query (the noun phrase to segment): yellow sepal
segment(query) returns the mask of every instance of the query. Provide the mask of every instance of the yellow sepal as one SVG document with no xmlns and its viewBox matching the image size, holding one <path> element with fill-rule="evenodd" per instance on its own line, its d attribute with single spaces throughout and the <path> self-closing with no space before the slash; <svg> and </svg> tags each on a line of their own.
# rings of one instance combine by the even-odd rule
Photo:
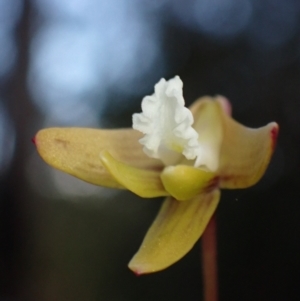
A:
<svg viewBox="0 0 300 301">
<path fill-rule="evenodd" d="M 108 130 L 81 128 L 48 128 L 38 132 L 34 139 L 38 151 L 41 157 L 51 166 L 85 181 L 96 185 L 117 188 L 124 188 L 106 169 L 103 165 L 100 159 L 100 153 L 104 150 L 108 150 L 116 159 L 141 169 L 160 170 L 164 167 L 160 161 L 149 157 L 143 152 L 142 147 L 138 141 L 142 135 L 137 131 L 130 129 Z"/>
<path fill-rule="evenodd" d="M 166 268 L 180 259 L 193 247 L 204 231 L 219 202 L 220 194 L 220 190 L 215 190 L 211 192 L 198 195 L 194 198 L 186 202 L 180 202 L 169 196 L 164 202 L 154 222 L 148 231 L 140 248 L 129 263 L 129 268 L 137 274 L 142 274 L 155 272 Z"/>
<path fill-rule="evenodd" d="M 275 147 L 279 127 L 274 121 L 263 127 L 255 129 L 249 128 L 237 122 L 230 117 L 231 109 L 230 104 L 224 97 L 218 96 L 213 98 L 206 96 L 197 100 L 190 108 L 195 120 L 194 127 L 199 133 L 199 138 L 202 146 L 211 145 L 211 150 L 215 151 L 218 150 L 218 166 L 217 173 L 219 177 L 220 184 L 220 188 L 236 189 L 239 188 L 246 188 L 257 183 L 263 175 L 269 163 Z"/>
<path fill-rule="evenodd" d="M 275 148 L 279 128 L 276 122 L 272 122 L 265 126 L 260 128 L 254 129 L 246 127 L 237 122 L 225 114 L 223 116 L 224 138 L 221 150 L 219 171 L 218 172 L 220 176 L 220 188 L 234 189 L 250 187 L 258 182 L 264 174 L 268 166 Z"/>
</svg>

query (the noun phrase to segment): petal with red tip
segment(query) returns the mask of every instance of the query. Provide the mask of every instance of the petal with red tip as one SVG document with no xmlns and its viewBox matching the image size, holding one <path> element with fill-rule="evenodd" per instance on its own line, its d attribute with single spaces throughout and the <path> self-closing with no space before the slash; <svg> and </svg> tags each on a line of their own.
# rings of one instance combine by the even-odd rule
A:
<svg viewBox="0 0 300 301">
<path fill-rule="evenodd" d="M 35 143 L 40 156 L 50 165 L 62 171 L 72 175 L 90 183 L 102 186 L 118 188 L 123 188 L 123 185 L 118 182 L 103 165 L 100 159 L 100 153 L 104 150 L 108 150 L 116 159 L 131 165 L 142 169 L 159 170 L 163 168 L 162 163 L 158 160 L 151 158 L 144 154 L 141 146 L 138 141 L 142 135 L 138 132 L 131 129 L 111 130 L 102 130 L 83 128 L 50 128 L 39 131 L 35 137 Z"/>
<path fill-rule="evenodd" d="M 231 189 L 246 188 L 253 185 L 258 182 L 263 175 L 269 163 L 275 147 L 278 130 L 278 125 L 274 122 L 257 129 L 248 128 L 238 123 L 230 117 L 231 111 L 230 103 L 221 95 L 216 97 L 202 97 L 190 107 L 195 120 L 194 128 L 199 132 L 199 138 L 201 138 L 203 130 L 206 128 L 208 139 L 204 136 L 203 140 L 214 149 L 215 154 L 219 153 L 219 160 L 218 173 L 220 177 L 220 188 L 227 188 Z M 211 155 L 212 158 L 217 155 Z M 206 118 L 207 122 L 204 122 Z"/>
<path fill-rule="evenodd" d="M 277 134 L 278 134 L 278 126 L 274 121 L 263 127 L 256 129 L 248 128 L 242 125 L 225 115 L 223 115 L 224 139 L 222 144 L 219 170 L 220 180 L 220 187 L 232 189 L 245 188 L 253 185 L 257 183 L 263 175 L 269 163 L 275 147 Z"/>
<path fill-rule="evenodd" d="M 190 250 L 200 237 L 205 229 L 219 202 L 220 194 L 220 190 L 215 190 L 211 192 L 199 195 L 188 201 L 184 202 L 180 202 L 169 196 L 164 202 L 154 222 L 148 231 L 140 248 L 129 263 L 129 268 L 137 274 L 142 274 L 155 272 L 166 268 L 180 259 Z"/>
</svg>

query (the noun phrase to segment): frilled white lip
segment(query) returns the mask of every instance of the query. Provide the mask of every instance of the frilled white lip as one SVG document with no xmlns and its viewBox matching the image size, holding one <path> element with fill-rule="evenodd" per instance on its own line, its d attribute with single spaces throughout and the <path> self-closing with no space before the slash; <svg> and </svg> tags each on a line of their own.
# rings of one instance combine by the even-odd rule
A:
<svg viewBox="0 0 300 301">
<path fill-rule="evenodd" d="M 142 101 L 142 113 L 133 114 L 133 128 L 141 132 L 146 135 L 139 141 L 144 147 L 144 152 L 151 157 L 161 159 L 165 165 L 171 165 L 177 163 L 183 155 L 190 160 L 196 159 L 195 166 L 199 166 L 202 163 L 200 158 L 203 151 L 198 140 L 198 134 L 192 126 L 194 120 L 191 111 L 185 107 L 185 103 L 182 90 L 183 84 L 178 75 L 168 81 L 163 78 L 155 85 L 155 91 L 153 95 L 144 97 Z"/>
</svg>

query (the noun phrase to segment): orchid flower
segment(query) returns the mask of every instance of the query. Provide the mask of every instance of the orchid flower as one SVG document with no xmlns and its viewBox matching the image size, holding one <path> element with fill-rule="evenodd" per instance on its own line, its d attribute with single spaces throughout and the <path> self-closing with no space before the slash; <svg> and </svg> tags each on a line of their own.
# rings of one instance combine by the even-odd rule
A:
<svg viewBox="0 0 300 301">
<path fill-rule="evenodd" d="M 142 113 L 133 115 L 133 129 L 121 129 L 113 130 L 78 128 L 50 128 L 39 131 L 34 140 L 40 155 L 49 165 L 83 180 L 96 185 L 121 189 L 127 189 L 144 198 L 166 197 L 157 216 L 145 237 L 140 248 L 129 263 L 129 268 L 137 274 L 151 273 L 164 269 L 176 262 L 188 252 L 201 236 L 216 209 L 220 199 L 220 188 L 239 189 L 254 185 L 263 175 L 268 165 L 275 146 L 279 126 L 274 122 L 257 129 L 248 128 L 231 119 L 231 106 L 225 97 L 203 97 L 196 101 L 188 110 L 184 105 L 182 80 L 177 76 L 169 81 L 162 79 L 155 85 L 155 91 L 153 95 L 145 97 L 142 102 Z"/>
</svg>

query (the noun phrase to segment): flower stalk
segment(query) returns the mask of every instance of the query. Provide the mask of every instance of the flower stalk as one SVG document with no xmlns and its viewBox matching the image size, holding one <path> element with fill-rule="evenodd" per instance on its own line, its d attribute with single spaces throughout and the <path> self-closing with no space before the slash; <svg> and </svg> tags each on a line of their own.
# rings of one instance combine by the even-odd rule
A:
<svg viewBox="0 0 300 301">
<path fill-rule="evenodd" d="M 202 236 L 201 240 L 202 252 L 201 256 L 202 262 L 203 284 L 203 289 L 204 301 L 218 301 L 218 277 L 217 254 L 217 230 L 216 215 L 214 214 L 211 219 L 206 228 Z"/>
</svg>

